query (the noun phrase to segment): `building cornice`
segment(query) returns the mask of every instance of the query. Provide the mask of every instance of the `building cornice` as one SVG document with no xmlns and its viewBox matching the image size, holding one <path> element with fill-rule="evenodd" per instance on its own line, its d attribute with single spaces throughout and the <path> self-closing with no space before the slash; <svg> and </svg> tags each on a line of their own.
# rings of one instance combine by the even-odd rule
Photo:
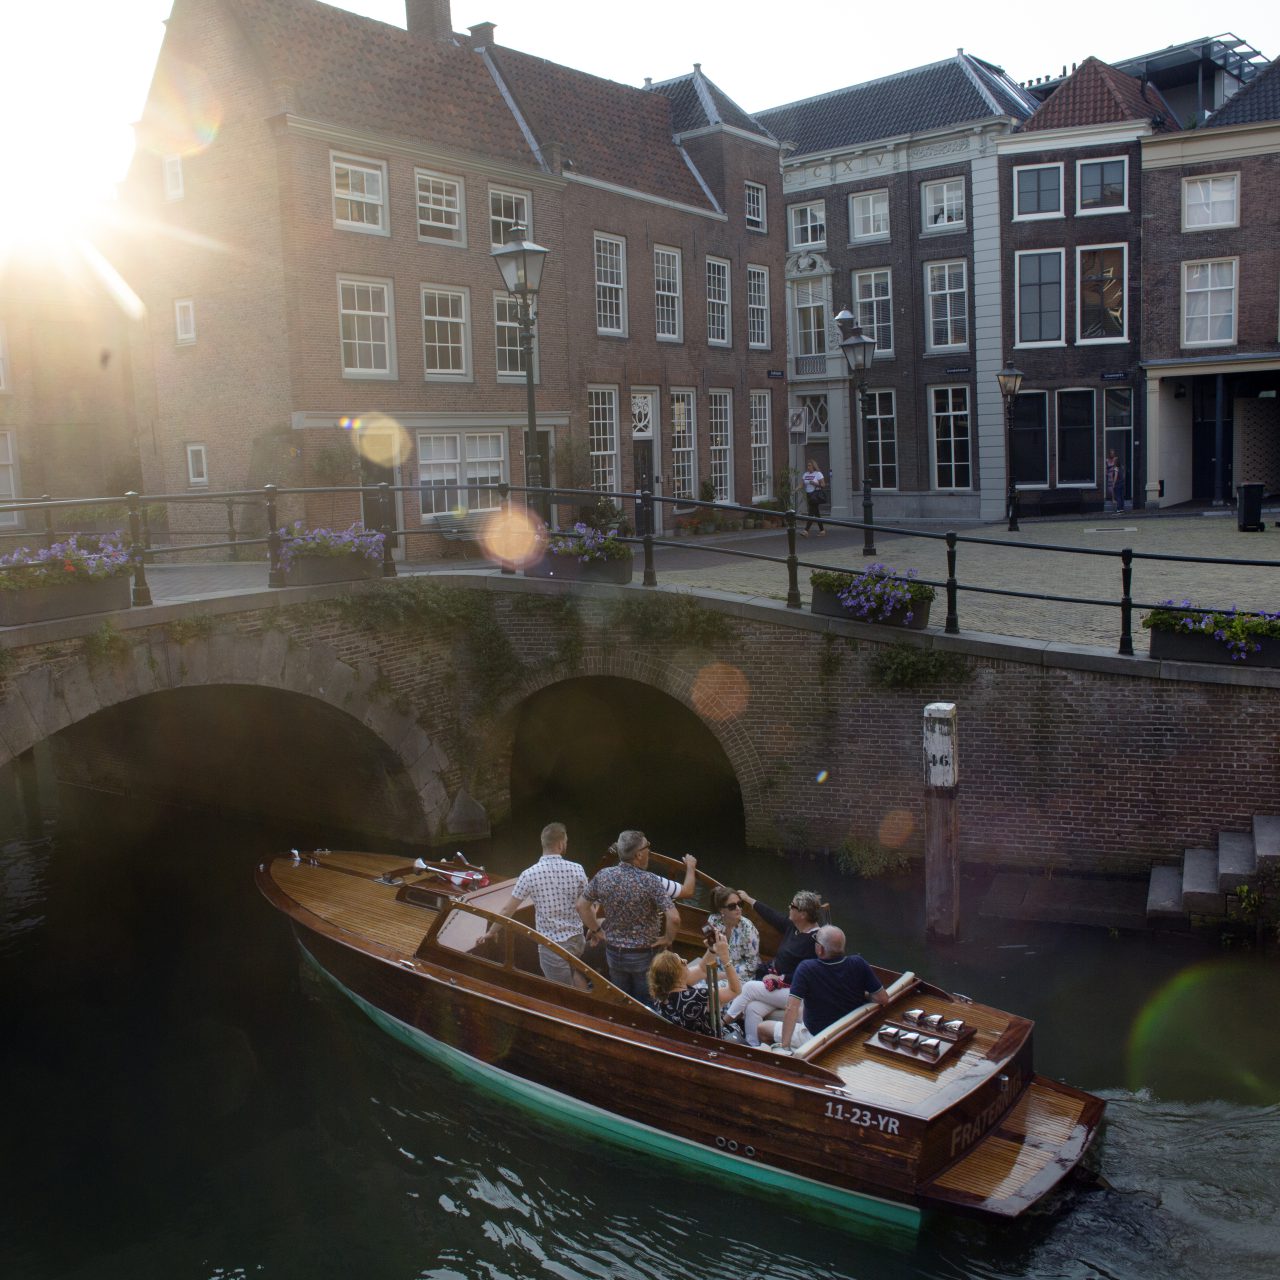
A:
<svg viewBox="0 0 1280 1280">
<path fill-rule="evenodd" d="M 455 427 L 464 429 L 523 428 L 527 420 L 527 411 L 522 407 L 508 413 L 489 411 L 434 411 L 398 412 L 393 415 L 370 415 L 369 429 L 393 431 L 397 427 L 410 431 L 446 427 Z M 296 410 L 291 416 L 291 428 L 295 430 L 338 429 L 350 420 L 350 410 L 313 410 Z M 538 410 L 537 423 L 542 426 L 568 427 L 569 412 L 549 412 Z M 386 420 L 386 426 L 380 428 L 379 419 Z"/>
<path fill-rule="evenodd" d="M 534 164 L 523 166 L 471 154 L 445 150 L 379 132 L 347 128 L 328 122 L 285 113 L 283 117 L 284 128 L 292 135 L 320 140 L 345 151 L 403 158 L 433 169 L 465 170 L 508 181 L 518 181 L 527 187 L 540 186 L 559 189 L 564 186 L 563 178 L 545 172 Z"/>
<path fill-rule="evenodd" d="M 998 140 L 996 145 L 999 155 L 1014 155 L 1028 152 L 1111 146 L 1148 138 L 1153 130 L 1149 122 L 1124 121 L 1110 124 L 1097 124 L 1013 134 Z"/>
<path fill-rule="evenodd" d="M 599 179 L 580 174 L 567 172 L 562 175 L 566 181 L 592 187 L 626 197 L 700 216 L 719 222 L 728 222 L 727 216 L 718 210 L 701 208 Z M 692 171 L 697 177 L 696 169 Z"/>
<path fill-rule="evenodd" d="M 1276 153 L 1280 148 L 1280 122 L 1268 122 L 1198 129 L 1144 140 L 1142 148 L 1142 169 L 1157 169 Z"/>
<path fill-rule="evenodd" d="M 703 126 L 674 135 L 675 141 L 680 144 L 690 140 L 720 133 L 727 134 L 743 140 L 755 143 L 773 150 L 781 150 L 781 144 L 777 139 L 767 137 L 724 123 Z"/>
<path fill-rule="evenodd" d="M 1264 352 L 1240 352 L 1207 354 L 1200 356 L 1142 360 L 1139 365 L 1150 374 L 1159 377 L 1182 376 L 1190 377 L 1208 372 L 1220 373 L 1249 372 L 1264 367 L 1280 369 L 1280 351 Z"/>
</svg>

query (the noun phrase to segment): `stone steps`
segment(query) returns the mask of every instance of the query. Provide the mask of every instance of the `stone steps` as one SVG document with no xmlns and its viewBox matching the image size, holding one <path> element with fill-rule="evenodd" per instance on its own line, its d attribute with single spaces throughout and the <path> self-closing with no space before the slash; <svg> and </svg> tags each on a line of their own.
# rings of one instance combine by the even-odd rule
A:
<svg viewBox="0 0 1280 1280">
<path fill-rule="evenodd" d="M 1146 914 L 1149 921 L 1187 918 L 1190 914 L 1227 917 L 1227 903 L 1241 886 L 1257 887 L 1260 873 L 1280 866 L 1280 816 L 1255 815 L 1250 832 L 1219 831 L 1217 848 L 1184 849 L 1181 867 L 1162 865 L 1153 866 L 1149 877 Z"/>
</svg>

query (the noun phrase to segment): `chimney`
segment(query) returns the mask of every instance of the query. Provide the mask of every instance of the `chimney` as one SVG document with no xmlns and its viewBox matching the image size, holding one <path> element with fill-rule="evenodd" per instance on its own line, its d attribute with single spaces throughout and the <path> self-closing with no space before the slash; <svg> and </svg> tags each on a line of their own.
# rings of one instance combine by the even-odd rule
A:
<svg viewBox="0 0 1280 1280">
<path fill-rule="evenodd" d="M 494 43 L 495 24 L 490 21 L 468 27 L 471 38 L 472 47 L 481 49 L 491 47 Z"/>
<path fill-rule="evenodd" d="M 406 24 L 408 32 L 425 39 L 449 40 L 452 36 L 451 0 L 405 0 L 406 10 Z"/>
</svg>

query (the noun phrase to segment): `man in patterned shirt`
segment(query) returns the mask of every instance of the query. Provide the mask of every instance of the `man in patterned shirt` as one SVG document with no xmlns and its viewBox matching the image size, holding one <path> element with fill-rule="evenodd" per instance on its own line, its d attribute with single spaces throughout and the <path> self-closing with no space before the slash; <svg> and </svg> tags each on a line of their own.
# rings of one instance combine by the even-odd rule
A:
<svg viewBox="0 0 1280 1280">
<path fill-rule="evenodd" d="M 646 977 L 654 954 L 674 938 L 679 925 L 679 914 L 658 876 L 641 869 L 650 844 L 642 832 L 630 830 L 622 832 L 617 843 L 618 864 L 599 870 L 576 901 L 579 915 L 592 938 L 604 935 L 609 978 L 617 987 L 653 1008 Z M 597 921 L 596 907 L 603 917 L 603 930 Z"/>
<path fill-rule="evenodd" d="M 523 871 L 516 880 L 511 897 L 500 913 L 510 916 L 531 899 L 535 907 L 535 929 L 573 955 L 581 956 L 585 947 L 582 925 L 574 906 L 587 885 L 587 878 L 582 865 L 564 859 L 568 843 L 566 827 L 561 822 L 551 822 L 541 832 L 542 855 L 537 863 Z M 539 946 L 539 961 L 543 974 L 554 981 L 567 985 L 575 984 L 575 974 L 567 962 L 548 948 Z"/>
</svg>

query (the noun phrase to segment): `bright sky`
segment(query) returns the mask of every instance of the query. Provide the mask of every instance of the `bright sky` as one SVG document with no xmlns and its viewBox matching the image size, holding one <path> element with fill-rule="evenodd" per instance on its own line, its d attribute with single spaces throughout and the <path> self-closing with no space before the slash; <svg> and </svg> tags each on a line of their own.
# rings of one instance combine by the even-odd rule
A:
<svg viewBox="0 0 1280 1280">
<path fill-rule="evenodd" d="M 634 8 L 586 0 L 452 0 L 455 31 L 486 20 L 496 23 L 499 43 L 632 85 L 685 73 L 698 60 L 709 77 L 748 111 L 773 106 L 953 55 L 959 46 L 1002 65 L 1019 81 L 1052 73 L 1090 54 L 1112 60 L 1230 30 L 1269 57 L 1280 56 L 1280 4 L 1273 0 L 1231 0 L 1210 12 L 1200 0 L 1166 0 L 1157 6 L 1086 0 L 1016 10 L 1009 2 L 948 3 L 810 5 L 799 9 L 771 0 L 650 0 Z M 28 209 L 38 192 L 65 190 L 96 195 L 125 172 L 132 146 L 131 122 L 141 113 L 172 0 L 0 0 L 4 12 L 0 62 L 0 133 L 9 181 Z M 403 26 L 404 0 L 350 0 L 342 7 Z"/>
</svg>

